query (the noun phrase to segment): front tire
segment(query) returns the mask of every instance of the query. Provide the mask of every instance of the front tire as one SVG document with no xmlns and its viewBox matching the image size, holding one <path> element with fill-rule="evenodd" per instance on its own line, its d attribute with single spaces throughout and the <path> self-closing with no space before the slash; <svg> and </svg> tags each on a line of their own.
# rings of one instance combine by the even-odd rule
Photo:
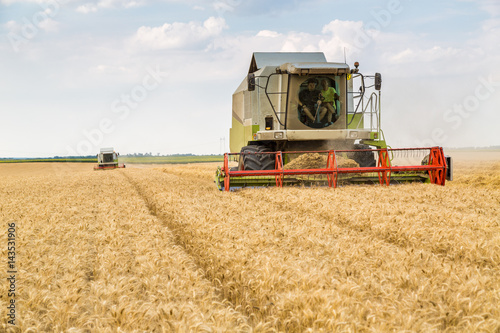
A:
<svg viewBox="0 0 500 333">
<path fill-rule="evenodd" d="M 353 153 L 352 159 L 358 163 L 360 167 L 375 167 L 376 165 L 376 160 L 374 156 L 374 152 L 372 151 L 359 151 Z M 370 149 L 372 148 L 368 145 L 360 144 L 354 144 L 354 149 Z"/>
<path fill-rule="evenodd" d="M 241 152 L 238 169 L 241 170 L 273 170 L 275 167 L 275 154 L 265 154 L 273 152 L 271 149 L 265 146 L 259 145 L 249 145 L 251 146 L 246 146 L 241 149 Z"/>
</svg>

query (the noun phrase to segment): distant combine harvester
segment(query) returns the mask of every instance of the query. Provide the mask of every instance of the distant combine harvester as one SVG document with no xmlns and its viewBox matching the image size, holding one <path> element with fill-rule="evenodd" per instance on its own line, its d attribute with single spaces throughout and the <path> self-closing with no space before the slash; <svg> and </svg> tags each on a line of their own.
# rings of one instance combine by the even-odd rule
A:
<svg viewBox="0 0 500 333">
<path fill-rule="evenodd" d="M 119 164 L 118 162 L 118 158 L 119 154 L 115 152 L 113 148 L 102 148 L 101 147 L 100 152 L 97 156 L 98 161 L 98 165 L 94 167 L 94 170 L 102 170 L 120 168 L 125 168 L 125 164 Z"/>
</svg>

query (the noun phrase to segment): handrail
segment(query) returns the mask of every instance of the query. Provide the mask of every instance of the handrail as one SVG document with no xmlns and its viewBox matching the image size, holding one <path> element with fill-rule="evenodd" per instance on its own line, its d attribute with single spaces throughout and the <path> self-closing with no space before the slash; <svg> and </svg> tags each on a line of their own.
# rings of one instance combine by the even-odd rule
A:
<svg viewBox="0 0 500 333">
<path fill-rule="evenodd" d="M 378 99 L 378 95 L 374 92 L 373 91 L 366 103 L 366 105 L 365 106 L 363 102 L 362 111 L 358 112 L 359 105 L 364 101 L 362 100 L 361 99 L 354 113 L 351 113 L 352 117 L 350 123 L 349 121 L 348 126 L 350 126 L 355 118 L 356 115 L 361 115 L 356 126 L 357 129 L 359 129 L 359 126 L 362 120 L 367 112 L 368 107 L 372 106 L 369 112 L 370 116 L 370 129 L 372 130 L 374 126 L 373 125 L 373 118 L 374 114 L 375 116 L 378 121 L 378 103 L 377 105 Z M 379 129 L 378 122 L 377 120 L 377 124 L 376 128 L 377 132 Z"/>
<path fill-rule="evenodd" d="M 282 123 L 282 122 L 279 116 L 278 117 L 278 113 L 282 114 L 287 112 L 276 112 L 275 108 L 269 96 L 269 94 L 285 94 L 288 92 L 281 92 L 281 91 L 274 93 L 269 93 L 268 90 L 269 83 L 271 76 L 280 74 L 278 73 L 271 73 L 267 78 L 266 85 L 264 91 L 266 96 L 279 124 L 284 128 L 286 129 L 286 125 Z"/>
</svg>

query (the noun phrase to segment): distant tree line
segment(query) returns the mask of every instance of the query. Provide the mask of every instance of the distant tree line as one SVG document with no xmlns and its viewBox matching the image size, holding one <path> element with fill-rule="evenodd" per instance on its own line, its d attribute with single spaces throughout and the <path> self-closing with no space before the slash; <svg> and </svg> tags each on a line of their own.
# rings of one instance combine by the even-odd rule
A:
<svg viewBox="0 0 500 333">
<path fill-rule="evenodd" d="M 172 154 L 160 155 L 160 153 L 158 153 L 155 155 L 154 155 L 150 152 L 148 153 L 132 153 L 121 155 L 119 156 L 128 157 L 151 157 L 155 156 L 168 157 L 175 157 L 194 156 L 199 156 L 201 155 L 191 154 L 193 153 L 176 154 Z M 205 156 L 219 156 L 219 154 L 208 154 L 206 155 L 202 155 Z"/>
<path fill-rule="evenodd" d="M 95 159 L 97 155 L 88 155 L 86 156 L 64 156 L 44 157 L 12 157 L 0 158 L 0 160 L 29 160 L 42 160 L 61 159 Z"/>
</svg>

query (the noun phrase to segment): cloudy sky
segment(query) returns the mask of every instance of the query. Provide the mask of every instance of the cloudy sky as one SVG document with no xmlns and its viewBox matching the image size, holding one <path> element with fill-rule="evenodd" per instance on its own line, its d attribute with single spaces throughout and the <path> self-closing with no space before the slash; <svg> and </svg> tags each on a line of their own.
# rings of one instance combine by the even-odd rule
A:
<svg viewBox="0 0 500 333">
<path fill-rule="evenodd" d="M 102 147 L 111 146 L 121 153 L 148 152 L 165 154 L 184 153 L 206 154 L 221 153 L 222 138 L 228 146 L 231 117 L 231 95 L 247 73 L 252 52 L 305 51 L 323 51 L 330 62 L 343 62 L 345 49 L 349 65 L 359 60 L 362 73 L 381 72 L 383 77 L 382 124 L 388 143 L 394 147 L 438 145 L 449 147 L 500 145 L 500 2 L 496 0 L 382 0 L 312 0 L 308 1 L 218 0 L 0 0 L 0 157 L 33 157 L 95 154 Z"/>
</svg>

